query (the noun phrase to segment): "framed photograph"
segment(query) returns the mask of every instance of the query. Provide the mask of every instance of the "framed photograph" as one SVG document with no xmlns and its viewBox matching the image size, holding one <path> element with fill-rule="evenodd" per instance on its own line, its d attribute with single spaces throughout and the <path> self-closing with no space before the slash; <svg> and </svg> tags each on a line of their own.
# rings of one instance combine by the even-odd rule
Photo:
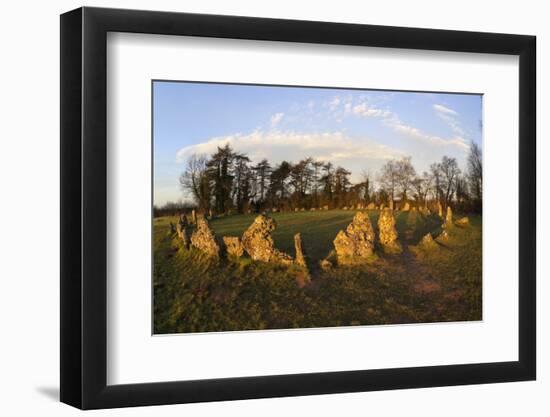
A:
<svg viewBox="0 0 550 417">
<path fill-rule="evenodd" d="M 531 36 L 84 7 L 61 15 L 61 402 L 88 409 L 534 380 L 536 376 L 536 244 L 535 37 Z"/>
</svg>

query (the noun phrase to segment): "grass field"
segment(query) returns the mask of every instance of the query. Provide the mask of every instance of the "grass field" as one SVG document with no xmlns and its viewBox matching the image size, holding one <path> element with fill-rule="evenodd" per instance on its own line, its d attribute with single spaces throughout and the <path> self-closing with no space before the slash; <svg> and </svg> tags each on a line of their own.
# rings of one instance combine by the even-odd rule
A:
<svg viewBox="0 0 550 417">
<path fill-rule="evenodd" d="M 404 252 L 398 255 L 379 255 L 375 261 L 367 265 L 335 268 L 324 272 L 317 266 L 333 247 L 332 242 L 338 231 L 345 228 L 354 217 L 355 211 L 333 210 L 327 211 L 271 213 L 278 226 L 273 235 L 277 248 L 294 256 L 293 235 L 300 231 L 312 276 L 311 284 L 301 289 L 295 282 L 304 272 L 300 269 L 254 262 L 249 259 L 213 261 L 195 249 L 183 250 L 178 240 L 168 233 L 170 220 L 175 223 L 176 218 L 162 217 L 154 220 L 154 333 L 168 333 L 364 325 L 473 320 L 481 320 L 481 258 L 482 254 L 481 217 L 469 215 L 471 226 L 451 228 L 448 239 L 439 241 L 437 247 L 428 250 L 416 246 L 427 232 L 439 235 L 441 222 L 436 216 L 425 216 L 417 212 L 396 212 L 397 228 Z M 210 223 L 217 236 L 241 236 L 256 215 L 235 215 L 214 219 Z M 375 228 L 380 212 L 374 210 L 368 213 Z"/>
</svg>

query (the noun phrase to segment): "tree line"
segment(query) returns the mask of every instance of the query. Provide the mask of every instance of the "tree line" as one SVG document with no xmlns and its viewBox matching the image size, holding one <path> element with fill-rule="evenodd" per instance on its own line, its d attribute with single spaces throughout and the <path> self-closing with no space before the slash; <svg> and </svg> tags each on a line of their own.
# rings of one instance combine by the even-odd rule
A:
<svg viewBox="0 0 550 417">
<path fill-rule="evenodd" d="M 295 163 L 287 160 L 273 165 L 266 158 L 254 164 L 247 155 L 236 151 L 228 144 L 218 148 L 213 155 L 193 155 L 189 157 L 179 180 L 182 191 L 193 199 L 196 208 L 201 212 L 212 211 L 217 214 L 232 212 L 243 213 L 272 209 L 285 210 L 319 208 L 326 206 L 332 209 L 371 203 L 389 205 L 390 201 L 428 206 L 428 203 L 439 202 L 445 207 L 451 203 L 460 210 L 480 212 L 482 207 L 482 156 L 480 146 L 471 142 L 466 169 L 462 172 L 455 158 L 445 156 L 438 162 L 431 164 L 428 171 L 418 173 L 412 163 L 411 157 L 388 160 L 375 176 L 365 168 L 359 181 L 352 182 L 350 171 L 329 161 L 320 161 L 309 157 Z M 178 204 L 168 203 L 164 208 L 175 208 Z"/>
</svg>

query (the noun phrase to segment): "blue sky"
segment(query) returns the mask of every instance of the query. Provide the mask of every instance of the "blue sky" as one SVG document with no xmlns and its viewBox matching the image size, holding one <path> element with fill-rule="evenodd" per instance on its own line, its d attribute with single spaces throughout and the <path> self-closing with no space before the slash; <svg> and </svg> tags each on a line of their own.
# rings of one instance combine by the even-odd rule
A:
<svg viewBox="0 0 550 417">
<path fill-rule="evenodd" d="M 193 154 L 213 154 L 218 146 L 228 143 L 238 152 L 247 153 L 254 163 L 266 157 L 273 164 L 286 160 L 295 162 L 310 156 L 318 160 L 328 160 L 351 171 L 353 180 L 358 180 L 363 172 L 370 172 L 375 176 L 382 165 L 389 159 L 410 156 L 418 173 L 428 169 L 429 165 L 445 155 L 457 158 L 460 167 L 464 169 L 470 140 L 481 145 L 482 131 L 482 96 L 476 95 L 337 89 L 154 81 L 153 89 L 154 113 L 154 204 L 160 206 L 168 201 L 187 200 L 179 186 L 178 179 L 189 156 Z"/>
</svg>

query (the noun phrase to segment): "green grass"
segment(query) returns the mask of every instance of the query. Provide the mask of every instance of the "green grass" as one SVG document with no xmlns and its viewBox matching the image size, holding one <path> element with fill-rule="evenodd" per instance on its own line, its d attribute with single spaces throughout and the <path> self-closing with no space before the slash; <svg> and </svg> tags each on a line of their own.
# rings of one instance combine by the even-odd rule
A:
<svg viewBox="0 0 550 417">
<path fill-rule="evenodd" d="M 249 259 L 212 261 L 195 249 L 184 250 L 176 238 L 168 233 L 168 223 L 177 219 L 164 217 L 154 220 L 154 333 L 200 332 L 258 329 L 292 328 L 472 320 L 481 320 L 481 217 L 470 216 L 471 225 L 464 228 L 455 227 L 450 230 L 448 239 L 440 242 L 436 248 L 427 251 L 416 245 L 428 231 L 439 235 L 441 222 L 437 217 L 414 212 L 396 212 L 397 228 L 404 253 L 385 256 L 380 250 L 376 260 L 366 266 L 338 267 L 326 272 L 319 269 L 318 264 L 333 248 L 332 241 L 339 230 L 344 229 L 353 217 L 355 211 L 333 210 L 328 211 L 272 213 L 278 225 L 273 235 L 277 248 L 294 256 L 293 235 L 300 231 L 312 274 L 312 283 L 302 289 L 296 284 L 305 274 L 301 269 L 254 262 Z M 215 219 L 210 223 L 217 236 L 240 236 L 253 220 L 255 215 L 236 215 Z M 376 229 L 379 211 L 368 211 Z"/>
</svg>

